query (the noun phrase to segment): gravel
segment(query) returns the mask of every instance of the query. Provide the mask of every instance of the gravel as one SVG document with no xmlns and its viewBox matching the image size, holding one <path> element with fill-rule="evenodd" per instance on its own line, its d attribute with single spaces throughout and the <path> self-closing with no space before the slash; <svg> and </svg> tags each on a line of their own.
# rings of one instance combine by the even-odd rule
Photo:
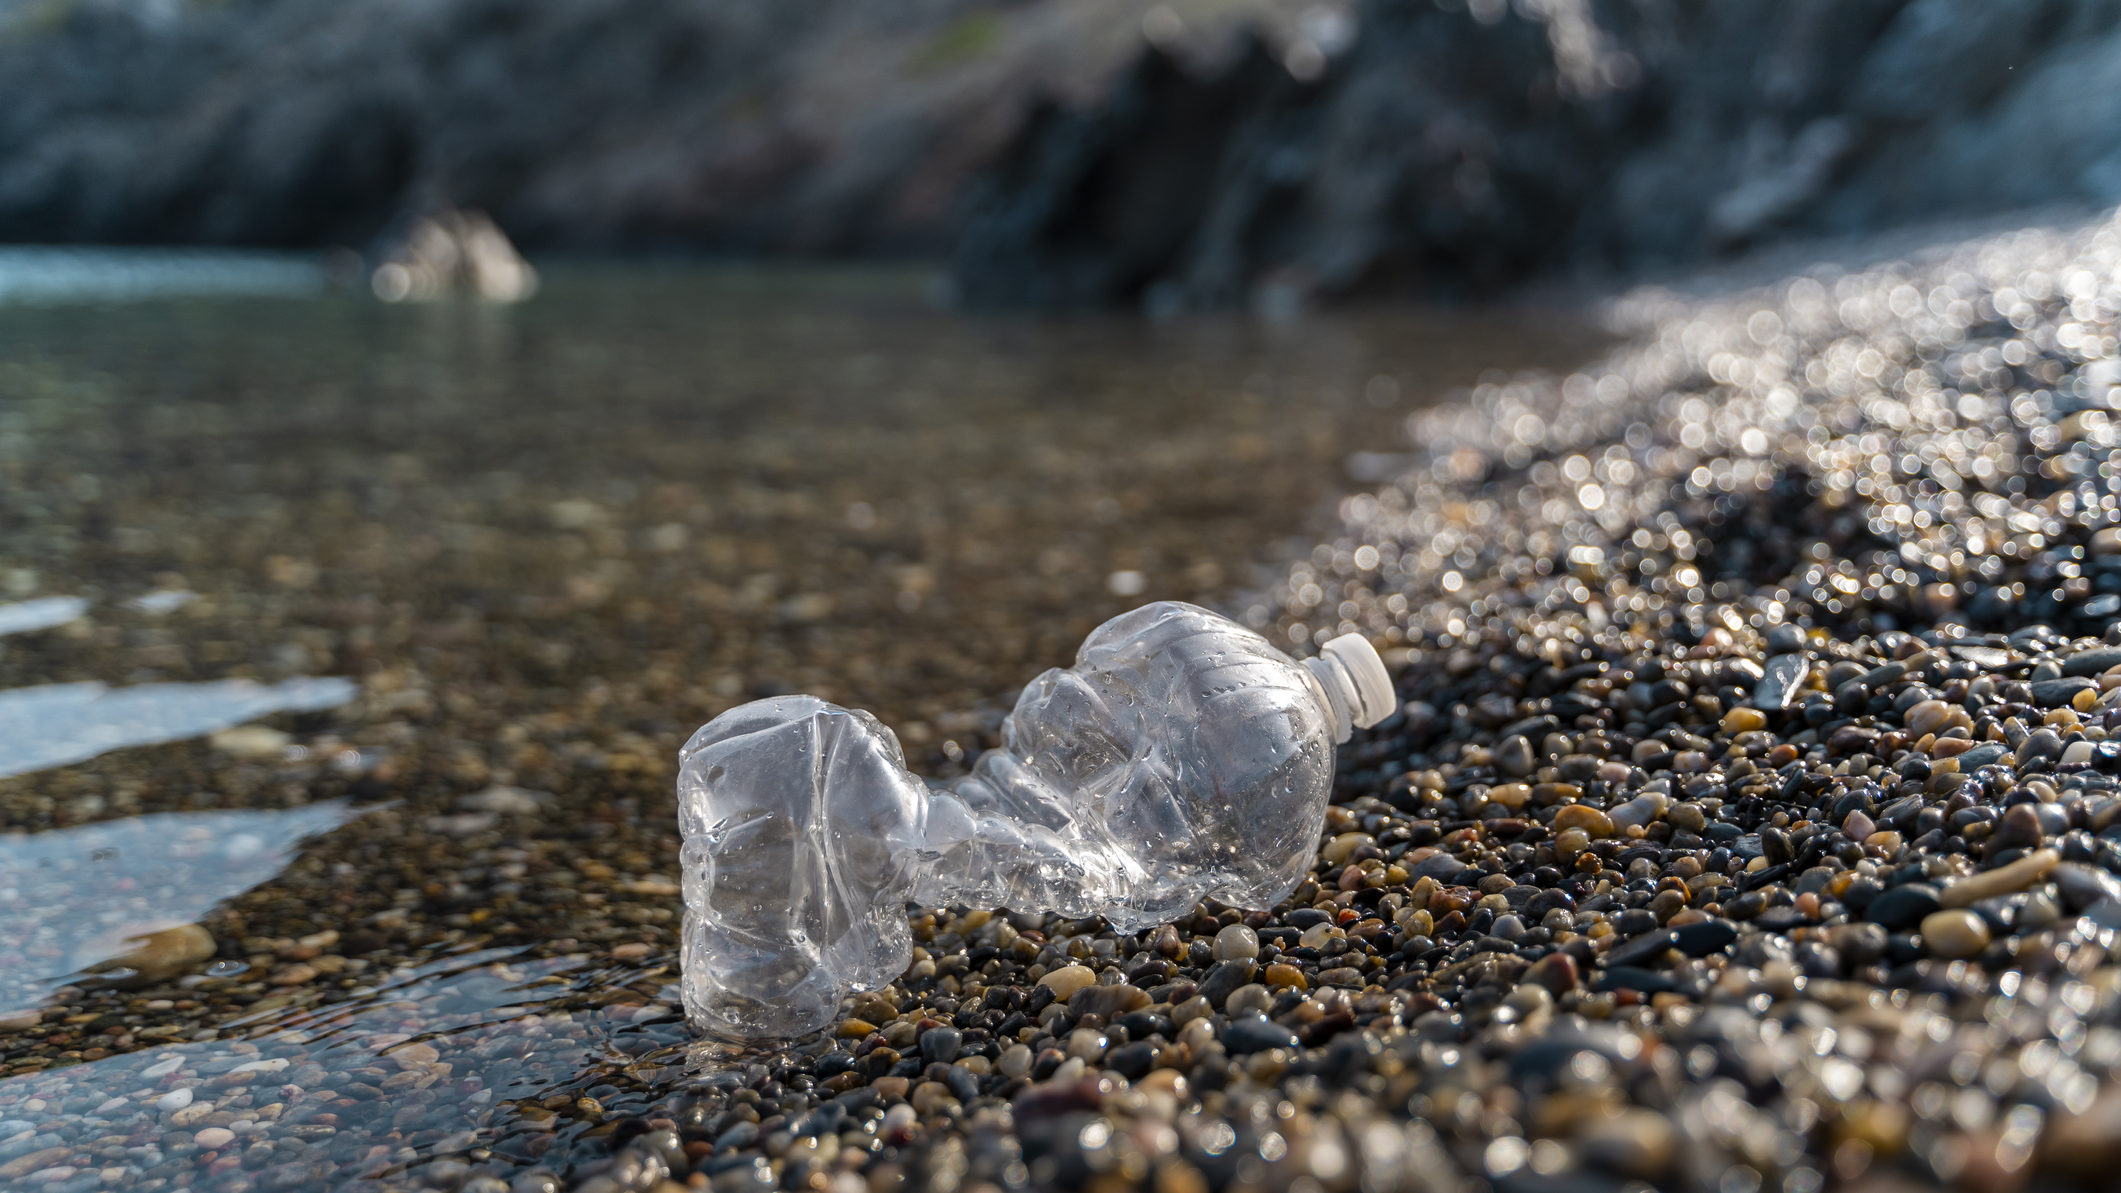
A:
<svg viewBox="0 0 2121 1193">
<path fill-rule="evenodd" d="M 121 1055 L 138 1079 L 72 1090 L 62 1067 L 1 1104 L 0 1174 L 67 1191 L 144 1170 L 167 1186 L 293 1188 L 310 1138 L 358 1160 L 356 1188 L 759 1188 L 1548 1189 L 2098 1188 L 2121 1154 L 2121 968 L 2111 963 L 2121 895 L 2121 502 L 2112 491 L 2121 366 L 2121 225 L 1983 239 L 1902 263 L 1708 301 L 1639 294 L 1618 306 L 1637 339 L 1585 372 L 1494 381 L 1411 422 L 1418 452 L 1398 480 L 1339 503 L 1339 527 L 1238 613 L 1295 645 L 1356 628 L 1390 651 L 1404 711 L 1347 744 L 1315 867 L 1282 905 L 1258 911 L 1209 905 L 1149 932 L 974 908 L 916 911 L 914 965 L 820 1039 L 757 1054 L 693 1046 L 668 997 L 667 945 L 508 953 L 353 972 L 349 997 L 276 1020 L 273 1034 L 205 1038 Z M 502 1105 L 479 1132 L 454 1135 L 438 1108 L 481 1097 Z M 290 937 L 261 963 L 315 966 L 332 949 Z M 357 1030 L 369 1047 L 333 1064 L 334 1041 Z M 156 1103 L 178 1087 L 199 1095 L 172 1113 Z"/>
</svg>

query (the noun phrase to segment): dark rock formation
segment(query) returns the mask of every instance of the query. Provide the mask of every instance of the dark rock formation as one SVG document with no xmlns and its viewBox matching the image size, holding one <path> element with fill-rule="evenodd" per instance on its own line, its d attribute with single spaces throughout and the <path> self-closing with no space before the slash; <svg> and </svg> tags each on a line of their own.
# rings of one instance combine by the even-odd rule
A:
<svg viewBox="0 0 2121 1193">
<path fill-rule="evenodd" d="M 485 209 L 514 240 L 531 248 L 681 248 L 744 252 L 938 251 L 948 243 L 962 181 L 994 156 L 1041 94 L 1097 95 L 1140 48 L 1134 23 L 1113 31 L 1107 6 L 1028 4 L 998 0 L 806 0 L 797 4 L 724 0 L 0 0 L 0 240 L 365 246 L 392 221 L 447 207 Z M 1260 8 L 1248 0 L 1217 19 L 1233 24 Z"/>
<path fill-rule="evenodd" d="M 1857 233 L 1934 217 L 2060 202 L 2121 202 L 2121 4 L 2102 0 L 1722 0 L 1709 5 L 1662 0 L 1372 0 L 1359 10 L 1359 37 L 1320 71 L 1318 48 L 1287 42 L 1207 72 L 1154 53 L 1097 108 L 1050 108 L 1034 119 L 976 191 L 960 241 L 956 275 L 968 300 L 1041 304 L 1141 302 L 1155 309 L 1385 290 L 1464 295 L 1558 274 L 1600 274 L 1699 261 L 1785 235 Z"/>
<path fill-rule="evenodd" d="M 0 0 L 0 241 L 374 246 L 383 229 L 437 209 L 480 209 L 527 249 L 677 249 L 761 254 L 956 253 L 960 291 L 968 301 L 1047 305 L 1141 303 L 1153 309 L 1389 291 L 1468 296 L 1537 279 L 1690 264 L 1785 236 L 1872 231 L 1931 217 L 2057 202 L 2121 202 L 2121 0 L 1367 0 L 1352 8 L 1337 0 L 824 0 L 784 4 L 686 0 Z"/>
</svg>

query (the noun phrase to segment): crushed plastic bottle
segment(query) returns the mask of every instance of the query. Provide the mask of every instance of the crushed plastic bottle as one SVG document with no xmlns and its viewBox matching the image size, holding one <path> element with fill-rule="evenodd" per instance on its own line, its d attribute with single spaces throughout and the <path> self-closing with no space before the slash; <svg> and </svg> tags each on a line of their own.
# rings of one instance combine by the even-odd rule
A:
<svg viewBox="0 0 2121 1193">
<path fill-rule="evenodd" d="M 932 786 L 908 772 L 896 736 L 873 716 L 806 696 L 775 697 L 734 708 L 704 726 L 683 746 L 678 784 L 684 892 L 683 997 L 694 1026 L 720 1039 L 751 1040 L 804 1036 L 830 1025 L 843 995 L 889 984 L 911 963 L 906 905 L 996 907 L 1077 917 L 1100 915 L 1127 932 L 1179 917 L 1207 896 L 1235 906 L 1272 906 L 1307 872 L 1330 796 L 1336 743 L 1388 716 L 1398 704 L 1378 653 L 1356 634 L 1325 642 L 1318 657 L 1298 663 L 1249 629 L 1195 605 L 1161 601 L 1111 619 L 1088 637 L 1073 668 L 1049 670 L 1028 684 L 1002 729 L 1002 742 L 954 782 Z"/>
</svg>

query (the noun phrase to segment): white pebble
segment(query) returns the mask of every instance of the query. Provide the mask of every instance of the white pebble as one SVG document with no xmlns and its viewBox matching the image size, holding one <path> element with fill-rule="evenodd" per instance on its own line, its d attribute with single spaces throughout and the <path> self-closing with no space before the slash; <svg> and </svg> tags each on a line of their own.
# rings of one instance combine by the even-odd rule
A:
<svg viewBox="0 0 2121 1193">
<path fill-rule="evenodd" d="M 162 1095 L 156 1102 L 157 1108 L 165 1113 L 180 1110 L 192 1103 L 194 1096 L 192 1088 L 187 1086 L 174 1089 Z"/>
<path fill-rule="evenodd" d="M 184 1058 L 180 1055 L 174 1055 L 161 1060 L 142 1070 L 141 1075 L 146 1078 L 158 1078 L 176 1071 L 182 1067 Z"/>
<path fill-rule="evenodd" d="M 2077 765 L 2090 763 L 2095 751 L 2095 744 L 2089 741 L 2071 742 L 2065 749 L 2061 761 L 2062 765 Z"/>
<path fill-rule="evenodd" d="M 1217 961 L 1254 958 L 1259 954 L 1259 943 L 1256 933 L 1250 928 L 1242 924 L 1232 924 L 1222 928 L 1216 935 L 1211 946 L 1211 956 Z"/>
</svg>

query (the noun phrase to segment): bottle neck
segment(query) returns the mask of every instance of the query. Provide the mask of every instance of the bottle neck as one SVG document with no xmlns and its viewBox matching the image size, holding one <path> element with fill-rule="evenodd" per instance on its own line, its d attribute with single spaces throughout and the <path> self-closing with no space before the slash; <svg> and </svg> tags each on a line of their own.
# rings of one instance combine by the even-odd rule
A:
<svg viewBox="0 0 2121 1193">
<path fill-rule="evenodd" d="M 1301 660 L 1306 676 L 1328 724 L 1336 744 L 1344 743 L 1351 737 L 1353 728 L 1352 712 L 1354 695 L 1350 679 L 1333 660 L 1321 656 Z"/>
<path fill-rule="evenodd" d="M 1396 712 L 1397 702 L 1391 678 L 1376 650 L 1360 634 L 1348 633 L 1323 642 L 1317 655 L 1302 662 L 1338 743 L 1348 740 L 1354 728 L 1370 728 Z"/>
</svg>

